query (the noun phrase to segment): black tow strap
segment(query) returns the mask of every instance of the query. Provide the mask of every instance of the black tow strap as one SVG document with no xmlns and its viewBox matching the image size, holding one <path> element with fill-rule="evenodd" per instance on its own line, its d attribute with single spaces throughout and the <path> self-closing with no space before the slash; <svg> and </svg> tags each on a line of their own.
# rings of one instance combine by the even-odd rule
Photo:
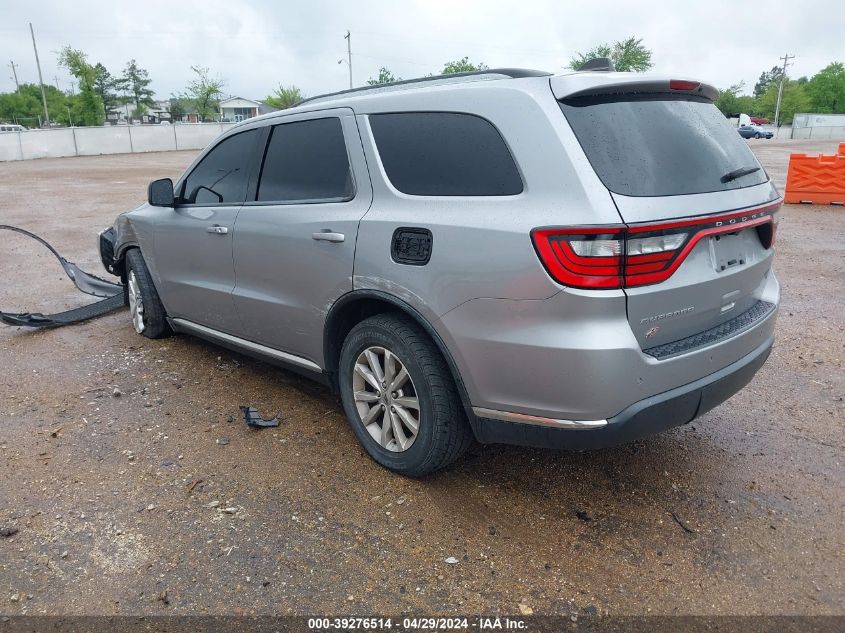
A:
<svg viewBox="0 0 845 633">
<path fill-rule="evenodd" d="M 103 298 L 103 300 L 77 308 L 54 314 L 30 313 L 13 313 L 0 311 L 0 321 L 9 325 L 38 328 L 56 327 L 80 322 L 104 315 L 124 306 L 124 288 L 122 284 L 111 282 L 86 272 L 64 258 L 44 239 L 24 229 L 8 225 L 0 225 L 0 229 L 12 231 L 25 235 L 37 241 L 48 249 L 58 260 L 67 275 L 81 292 Z"/>
</svg>

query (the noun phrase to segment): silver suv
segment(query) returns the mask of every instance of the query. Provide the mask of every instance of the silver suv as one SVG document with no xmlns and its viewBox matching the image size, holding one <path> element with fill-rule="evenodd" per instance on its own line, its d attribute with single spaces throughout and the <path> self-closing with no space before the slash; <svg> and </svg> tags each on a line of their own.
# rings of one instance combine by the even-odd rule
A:
<svg viewBox="0 0 845 633">
<path fill-rule="evenodd" d="M 780 196 L 749 149 L 713 104 L 717 90 L 697 81 L 639 74 L 593 71 L 556 75 L 532 71 L 503 69 L 351 90 L 306 100 L 294 108 L 242 122 L 213 142 L 174 185 L 168 178 L 150 183 L 147 204 L 120 216 L 99 240 L 105 267 L 124 279 L 134 329 L 150 339 L 181 331 L 288 366 L 328 383 L 339 394 L 353 431 L 375 461 L 391 470 L 417 477 L 454 462 L 472 441 L 578 449 L 622 443 L 686 423 L 730 397 L 748 383 L 770 353 L 780 288 L 771 268 Z"/>
</svg>

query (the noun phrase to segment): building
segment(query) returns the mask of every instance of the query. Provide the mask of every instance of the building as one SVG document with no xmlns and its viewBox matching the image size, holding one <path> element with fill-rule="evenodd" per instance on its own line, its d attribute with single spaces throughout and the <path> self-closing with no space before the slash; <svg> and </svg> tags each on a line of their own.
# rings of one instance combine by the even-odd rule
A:
<svg viewBox="0 0 845 633">
<path fill-rule="evenodd" d="M 226 122 L 237 122 L 263 114 L 276 111 L 278 110 L 262 102 L 247 99 L 240 97 L 234 96 L 221 100 L 219 106 L 220 120 Z"/>
</svg>

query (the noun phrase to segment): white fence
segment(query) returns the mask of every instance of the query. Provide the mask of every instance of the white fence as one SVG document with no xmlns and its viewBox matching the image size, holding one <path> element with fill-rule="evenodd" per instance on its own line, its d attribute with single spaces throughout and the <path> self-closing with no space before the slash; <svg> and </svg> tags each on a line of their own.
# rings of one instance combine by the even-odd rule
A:
<svg viewBox="0 0 845 633">
<path fill-rule="evenodd" d="M 0 133 L 0 161 L 26 160 L 36 158 L 57 157 L 201 149 L 233 124 L 229 123 L 203 123 L 197 124 L 147 125 L 63 128 Z"/>
<path fill-rule="evenodd" d="M 795 139 L 834 140 L 845 141 L 845 126 L 815 126 L 813 127 L 793 127 L 790 138 Z"/>
<path fill-rule="evenodd" d="M 796 113 L 793 118 L 792 127 L 790 138 L 795 139 L 834 140 L 845 140 L 845 114 Z"/>
</svg>

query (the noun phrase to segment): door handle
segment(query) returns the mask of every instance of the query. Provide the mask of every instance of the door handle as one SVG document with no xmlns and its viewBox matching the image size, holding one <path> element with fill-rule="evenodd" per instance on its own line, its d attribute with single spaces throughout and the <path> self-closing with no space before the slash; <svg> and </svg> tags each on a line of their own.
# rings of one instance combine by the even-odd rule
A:
<svg viewBox="0 0 845 633">
<path fill-rule="evenodd" d="M 215 224 L 216 225 L 209 226 L 205 229 L 208 233 L 224 235 L 228 233 L 228 227 L 226 227 Z"/>
<path fill-rule="evenodd" d="M 325 241 L 337 243 L 344 242 L 345 240 L 345 234 L 328 231 L 322 231 L 320 232 L 316 232 L 312 234 L 312 239 L 319 241 Z"/>
</svg>

